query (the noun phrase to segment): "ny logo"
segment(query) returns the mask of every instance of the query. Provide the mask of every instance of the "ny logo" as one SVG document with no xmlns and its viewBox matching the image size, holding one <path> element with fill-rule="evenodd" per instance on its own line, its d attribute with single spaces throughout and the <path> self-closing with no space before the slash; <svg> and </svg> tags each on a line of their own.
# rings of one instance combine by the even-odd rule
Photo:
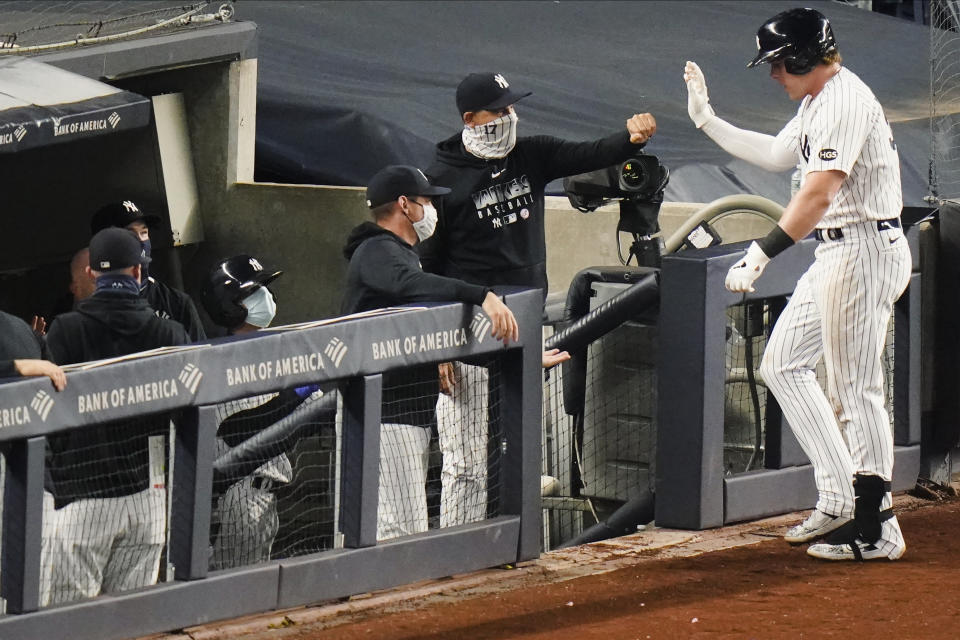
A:
<svg viewBox="0 0 960 640">
<path fill-rule="evenodd" d="M 253 270 L 258 272 L 263 270 L 262 265 L 254 257 L 249 258 L 249 263 Z"/>
<path fill-rule="evenodd" d="M 801 154 L 805 162 L 809 161 L 810 154 L 811 152 L 808 137 L 807 135 L 804 135 L 802 139 L 801 146 Z"/>
<path fill-rule="evenodd" d="M 509 85 L 502 74 L 496 74 L 494 77 L 495 82 L 499 85 L 501 89 L 505 89 L 509 87 Z"/>
<path fill-rule="evenodd" d="M 126 200 L 122 202 L 122 204 L 126 211 L 134 213 L 139 213 L 139 210 L 135 204 L 132 201 Z"/>
</svg>

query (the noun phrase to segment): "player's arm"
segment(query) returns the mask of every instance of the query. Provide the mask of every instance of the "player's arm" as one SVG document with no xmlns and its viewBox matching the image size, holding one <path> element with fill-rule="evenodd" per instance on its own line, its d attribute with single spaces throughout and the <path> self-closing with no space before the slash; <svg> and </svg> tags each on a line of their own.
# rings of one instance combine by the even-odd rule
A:
<svg viewBox="0 0 960 640">
<path fill-rule="evenodd" d="M 764 238 L 751 244 L 742 260 L 736 263 L 728 272 L 725 283 L 727 289 L 734 292 L 754 292 L 753 282 L 759 278 L 768 262 L 775 256 L 812 232 L 820 221 L 835 198 L 846 175 L 843 171 L 835 170 L 809 172 L 801 188 L 789 203 L 777 226 Z"/>
<path fill-rule="evenodd" d="M 653 116 L 648 114 L 636 114 L 626 121 L 626 128 L 607 137 L 585 142 L 576 142 L 549 136 L 537 136 L 529 139 L 528 145 L 536 159 L 536 165 L 542 173 L 545 182 L 562 177 L 592 171 L 613 165 L 637 154 L 656 131 L 656 122 Z"/>
<path fill-rule="evenodd" d="M 684 76 L 688 91 L 688 114 L 695 125 L 723 149 L 734 156 L 770 171 L 779 172 L 794 168 L 797 162 L 795 150 L 788 144 L 786 136 L 773 136 L 736 127 L 717 116 L 710 105 L 703 73 L 696 63 L 687 61 Z"/>
<path fill-rule="evenodd" d="M 809 235 L 816 227 L 835 198 L 846 175 L 843 171 L 837 170 L 811 172 L 807 174 L 802 187 L 791 200 L 777 225 L 795 242 Z"/>
</svg>

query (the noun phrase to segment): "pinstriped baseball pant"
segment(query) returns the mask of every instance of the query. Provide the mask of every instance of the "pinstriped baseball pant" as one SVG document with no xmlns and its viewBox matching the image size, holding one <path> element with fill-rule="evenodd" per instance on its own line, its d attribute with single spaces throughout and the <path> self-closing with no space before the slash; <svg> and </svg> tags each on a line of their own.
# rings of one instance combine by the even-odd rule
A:
<svg viewBox="0 0 960 640">
<path fill-rule="evenodd" d="M 791 298 L 776 324 L 765 350 L 760 370 L 767 387 L 772 391 L 801 446 L 813 465 L 818 495 L 817 508 L 826 513 L 854 517 L 853 475 L 857 473 L 874 474 L 890 481 L 893 467 L 893 437 L 885 404 L 882 359 L 886 335 L 893 305 L 905 289 L 911 272 L 911 259 L 907 241 L 899 227 L 879 231 L 875 222 L 844 226 L 842 239 L 825 241 L 817 247 L 815 262 L 800 279 Z M 827 377 L 825 394 L 816 379 L 815 366 L 823 357 Z M 895 519 L 885 522 L 883 540 L 899 537 L 899 528 Z M 889 493 L 882 508 L 890 507 Z"/>
</svg>

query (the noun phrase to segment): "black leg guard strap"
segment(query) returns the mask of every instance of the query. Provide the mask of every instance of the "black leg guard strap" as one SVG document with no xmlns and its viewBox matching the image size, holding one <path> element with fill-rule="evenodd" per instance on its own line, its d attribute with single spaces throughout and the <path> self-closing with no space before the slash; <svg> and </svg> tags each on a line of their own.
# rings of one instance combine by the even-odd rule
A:
<svg viewBox="0 0 960 640">
<path fill-rule="evenodd" d="M 863 560 L 863 556 L 858 544 L 856 542 L 848 543 L 857 561 L 862 562 Z"/>
<path fill-rule="evenodd" d="M 856 540 L 861 537 L 861 533 L 859 529 L 858 524 L 855 520 L 851 520 L 838 528 L 832 532 L 825 538 L 825 542 L 829 544 L 852 544 Z M 893 508 L 879 512 L 879 521 L 881 523 L 893 517 Z M 853 551 L 856 556 L 859 552 L 858 548 Z"/>
<path fill-rule="evenodd" d="M 880 539 L 882 522 L 892 516 L 892 512 L 882 519 L 880 509 L 884 496 L 890 489 L 890 483 L 885 481 L 880 476 L 857 474 L 854 477 L 855 505 L 855 514 L 854 518 L 858 531 L 858 537 L 865 542 L 872 544 Z"/>
<path fill-rule="evenodd" d="M 853 543 L 859 535 L 859 529 L 854 519 L 839 527 L 832 532 L 826 537 L 825 542 L 829 544 L 844 544 Z"/>
</svg>

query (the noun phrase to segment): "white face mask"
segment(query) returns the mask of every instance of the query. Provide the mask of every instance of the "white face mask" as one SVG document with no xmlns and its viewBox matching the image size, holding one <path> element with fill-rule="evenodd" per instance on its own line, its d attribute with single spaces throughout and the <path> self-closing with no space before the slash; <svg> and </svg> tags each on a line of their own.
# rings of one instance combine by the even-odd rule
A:
<svg viewBox="0 0 960 640">
<path fill-rule="evenodd" d="M 254 326 L 261 328 L 268 327 L 275 317 L 277 308 L 276 303 L 272 294 L 265 286 L 262 286 L 241 301 L 241 305 L 245 307 L 248 311 L 245 322 Z"/>
<path fill-rule="evenodd" d="M 470 153 L 482 159 L 489 159 L 502 158 L 509 154 L 515 147 L 518 116 L 515 112 L 511 112 L 485 124 L 472 127 L 465 125 L 462 135 L 463 144 Z"/>
<path fill-rule="evenodd" d="M 420 241 L 423 241 L 432 236 L 436 227 L 438 219 L 438 215 L 436 210 L 432 203 L 424 204 L 416 203 L 412 199 L 410 203 L 415 203 L 422 207 L 423 211 L 423 216 L 421 220 L 412 223 L 414 229 Z"/>
</svg>

